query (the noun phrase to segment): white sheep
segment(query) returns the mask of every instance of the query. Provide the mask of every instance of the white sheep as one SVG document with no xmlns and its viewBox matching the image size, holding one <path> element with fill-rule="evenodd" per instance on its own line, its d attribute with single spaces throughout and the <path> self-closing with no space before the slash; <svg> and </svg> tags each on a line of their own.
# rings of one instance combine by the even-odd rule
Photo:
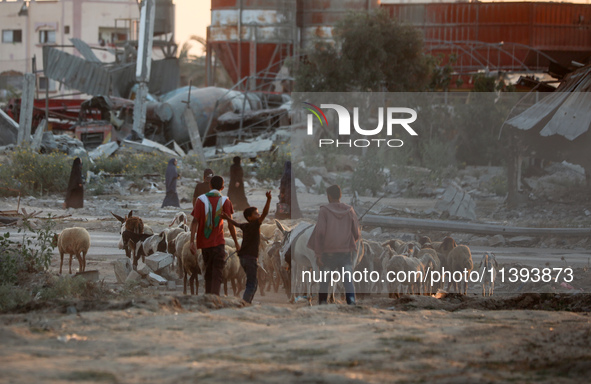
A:
<svg viewBox="0 0 591 384">
<path fill-rule="evenodd" d="M 488 288 L 488 294 L 489 296 L 493 295 L 494 288 L 494 284 L 499 267 L 494 253 L 490 252 L 485 252 L 479 265 L 480 272 L 480 276 L 483 276 L 482 281 L 482 296 L 486 296 L 487 286 Z"/>
<path fill-rule="evenodd" d="M 395 282 L 398 283 L 398 288 L 396 292 L 401 293 L 401 286 L 404 286 L 406 291 L 410 290 L 411 295 L 416 293 L 415 288 L 418 288 L 419 293 L 422 293 L 423 289 L 420 279 L 424 272 L 423 265 L 419 259 L 395 254 L 395 251 L 392 250 L 389 245 L 386 245 L 382 261 L 383 263 L 383 281 L 389 285 L 389 289 L 393 286 L 394 282 L 388 282 L 388 276 L 391 280 L 394 278 L 399 279 Z M 388 290 L 392 297 L 393 290 L 388 289 Z"/>
<path fill-rule="evenodd" d="M 60 269 L 59 273 L 61 274 L 62 270 L 64 254 L 70 254 L 69 265 L 69 273 L 72 274 L 72 256 L 75 255 L 79 263 L 79 273 L 85 271 L 86 261 L 86 255 L 90 247 L 90 236 L 86 228 L 76 227 L 64 229 L 59 235 L 55 234 L 53 240 L 54 246 L 57 246 L 60 254 Z"/>
<path fill-rule="evenodd" d="M 190 229 L 187 224 L 187 217 L 186 213 L 181 211 L 176 214 L 173 220 L 169 226 L 170 227 L 171 227 L 177 223 L 179 228 L 183 228 L 185 231 L 189 231 Z"/>
</svg>

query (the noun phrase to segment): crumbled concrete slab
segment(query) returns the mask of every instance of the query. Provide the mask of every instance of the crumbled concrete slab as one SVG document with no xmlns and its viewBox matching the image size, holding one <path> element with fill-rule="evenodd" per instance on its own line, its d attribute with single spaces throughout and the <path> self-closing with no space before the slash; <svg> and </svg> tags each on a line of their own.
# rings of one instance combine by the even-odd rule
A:
<svg viewBox="0 0 591 384">
<path fill-rule="evenodd" d="M 157 252 L 145 258 L 145 264 L 153 271 L 157 272 L 167 267 L 172 264 L 173 258 L 171 254 L 159 252 Z"/>
<path fill-rule="evenodd" d="M 118 283 L 123 283 L 126 281 L 127 277 L 132 270 L 132 267 L 130 259 L 126 257 L 120 258 L 114 261 L 113 263 L 115 275 Z"/>
<path fill-rule="evenodd" d="M 142 277 L 143 276 L 136 271 L 131 271 L 127 277 L 125 281 L 126 283 L 135 282 L 139 282 L 141 279 Z"/>
<path fill-rule="evenodd" d="M 164 278 L 154 273 L 149 273 L 147 277 L 147 280 L 153 285 L 165 285 L 167 282 L 168 281 Z"/>
</svg>

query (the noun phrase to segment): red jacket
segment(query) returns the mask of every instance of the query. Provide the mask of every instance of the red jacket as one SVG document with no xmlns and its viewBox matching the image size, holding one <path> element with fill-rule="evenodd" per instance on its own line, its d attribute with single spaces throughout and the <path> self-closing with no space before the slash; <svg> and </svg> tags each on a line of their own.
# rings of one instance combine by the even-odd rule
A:
<svg viewBox="0 0 591 384">
<path fill-rule="evenodd" d="M 340 203 L 330 203 L 320 207 L 317 223 L 308 242 L 307 247 L 314 250 L 315 254 L 343 252 L 352 252 L 357 250 L 356 242 L 360 239 L 360 231 L 357 216 L 352 207 L 346 204 Z"/>
</svg>

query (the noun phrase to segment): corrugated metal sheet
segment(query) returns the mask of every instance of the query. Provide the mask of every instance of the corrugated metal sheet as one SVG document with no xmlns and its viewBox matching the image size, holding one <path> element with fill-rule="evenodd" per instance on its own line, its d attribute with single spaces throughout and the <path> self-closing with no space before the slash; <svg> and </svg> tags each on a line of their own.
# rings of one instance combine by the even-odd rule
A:
<svg viewBox="0 0 591 384">
<path fill-rule="evenodd" d="M 58 81 L 69 87 L 94 96 L 112 94 L 119 97 L 128 97 L 131 87 L 136 83 L 135 74 L 135 63 L 118 66 L 107 65 L 102 63 L 91 62 L 50 47 L 43 47 L 43 66 L 45 75 L 51 79 Z M 178 59 L 174 58 L 153 61 L 149 88 L 151 93 L 156 94 L 166 93 L 177 88 L 179 84 L 180 74 Z"/>
<path fill-rule="evenodd" d="M 75 47 L 86 60 L 92 62 L 101 63 L 101 61 L 99 60 L 91 49 L 86 43 L 81 40 L 77 38 L 71 38 L 70 40 L 73 44 Z"/>
<path fill-rule="evenodd" d="M 110 77 L 108 73 L 101 64 L 87 61 L 51 47 L 44 47 L 43 52 L 43 66 L 45 75 L 49 78 L 60 82 L 69 87 L 91 95 L 104 95 L 109 94 L 110 82 Z"/>
<path fill-rule="evenodd" d="M 587 67 L 570 75 L 564 83 L 553 93 L 520 114 L 507 121 L 508 124 L 521 130 L 539 129 L 540 136 L 560 135 L 571 141 L 588 131 L 591 125 L 591 81 L 591 67 Z"/>
</svg>

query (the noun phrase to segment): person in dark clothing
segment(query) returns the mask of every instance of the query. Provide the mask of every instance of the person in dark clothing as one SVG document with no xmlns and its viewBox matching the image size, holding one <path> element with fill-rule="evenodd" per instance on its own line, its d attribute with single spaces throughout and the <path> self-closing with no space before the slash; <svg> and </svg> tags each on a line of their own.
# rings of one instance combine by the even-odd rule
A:
<svg viewBox="0 0 591 384">
<path fill-rule="evenodd" d="M 231 201 L 220 193 L 224 188 L 224 181 L 222 177 L 218 176 L 213 176 L 210 183 L 211 190 L 207 193 L 198 197 L 194 206 L 192 214 L 193 218 L 190 228 L 190 250 L 192 254 L 197 255 L 197 248 L 202 250 L 203 261 L 205 265 L 205 269 L 203 273 L 205 281 L 205 289 L 207 294 L 214 294 L 219 296 L 226 259 L 222 212 L 230 216 L 234 213 Z M 241 249 L 237 240 L 235 228 L 230 221 L 228 227 L 230 233 L 236 245 L 237 252 Z"/>
<path fill-rule="evenodd" d="M 210 169 L 205 169 L 204 171 L 203 182 L 199 182 L 197 183 L 193 194 L 192 201 L 192 206 L 194 206 L 197 198 L 201 195 L 205 194 L 210 191 L 210 182 L 212 177 L 214 176 L 214 172 Z"/>
<path fill-rule="evenodd" d="M 176 164 L 177 166 L 177 161 L 175 158 L 171 158 L 168 163 L 166 171 L 165 179 L 166 187 L 166 195 L 162 204 L 162 207 L 170 206 L 175 207 L 180 207 L 180 204 L 176 188 L 177 180 L 180 176 L 177 171 Z"/>
<path fill-rule="evenodd" d="M 357 243 L 360 238 L 360 230 L 356 213 L 351 206 L 340 202 L 341 190 L 338 185 L 333 185 L 326 189 L 329 203 L 320 207 L 317 223 L 306 246 L 315 252 L 317 263 L 321 270 L 321 275 L 326 276 L 326 271 L 342 271 L 349 272 L 348 276 L 343 275 L 346 294 L 346 300 L 348 304 L 355 304 L 355 289 L 351 279 L 353 271 L 353 254 L 357 249 Z M 326 304 L 328 295 L 328 281 L 322 280 L 319 285 L 319 304 Z"/>
<path fill-rule="evenodd" d="M 298 197 L 294 190 L 292 195 L 292 185 L 293 179 L 291 167 L 291 161 L 286 161 L 283 174 L 281 179 L 280 186 L 279 202 L 275 216 L 278 219 L 297 219 L 302 217 L 297 198 Z"/>
<path fill-rule="evenodd" d="M 260 227 L 268 213 L 272 196 L 270 190 L 266 194 L 267 200 L 261 215 L 256 207 L 249 207 L 245 209 L 243 213 L 248 223 L 239 223 L 235 221 L 228 215 L 222 212 L 222 217 L 241 229 L 243 233 L 243 239 L 242 244 L 238 253 L 241 265 L 246 274 L 246 285 L 243 300 L 251 304 L 258 286 L 257 274 L 258 270 L 258 259 L 260 240 Z"/>
<path fill-rule="evenodd" d="M 64 208 L 83 208 L 84 192 L 82 174 L 82 164 L 81 159 L 77 157 L 74 159 L 71 171 L 66 194 L 65 201 L 63 205 Z"/>
<path fill-rule="evenodd" d="M 234 164 L 230 166 L 230 183 L 228 191 L 228 197 L 232 201 L 234 206 L 236 210 L 243 210 L 249 207 L 249 204 L 246 197 L 244 187 L 244 179 L 243 170 L 240 163 L 242 159 L 237 156 L 232 159 Z"/>
</svg>

